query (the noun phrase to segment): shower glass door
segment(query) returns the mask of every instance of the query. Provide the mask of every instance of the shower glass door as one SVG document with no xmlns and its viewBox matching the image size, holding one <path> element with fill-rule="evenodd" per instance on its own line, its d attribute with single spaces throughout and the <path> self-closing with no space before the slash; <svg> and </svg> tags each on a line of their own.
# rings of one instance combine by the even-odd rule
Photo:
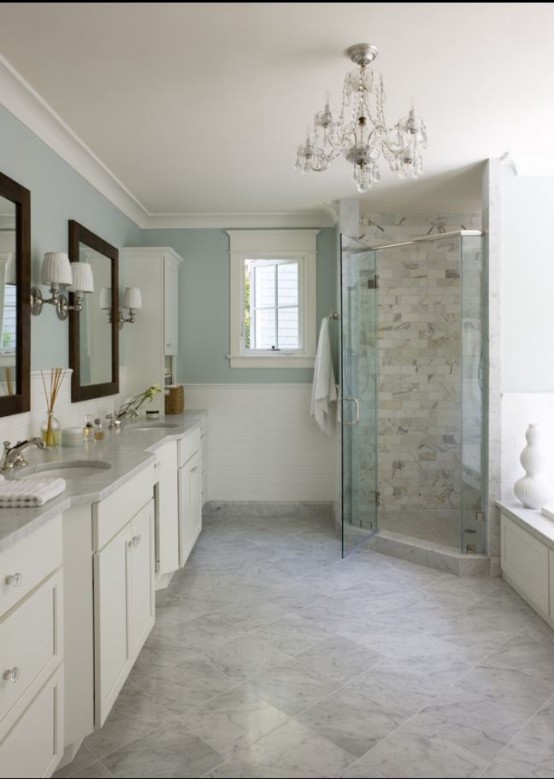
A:
<svg viewBox="0 0 554 779">
<path fill-rule="evenodd" d="M 377 298 L 376 253 L 359 241 L 343 235 L 341 239 L 341 416 L 342 476 L 342 551 L 343 557 L 369 538 L 377 529 L 377 511 L 379 500 L 377 489 Z"/>
</svg>

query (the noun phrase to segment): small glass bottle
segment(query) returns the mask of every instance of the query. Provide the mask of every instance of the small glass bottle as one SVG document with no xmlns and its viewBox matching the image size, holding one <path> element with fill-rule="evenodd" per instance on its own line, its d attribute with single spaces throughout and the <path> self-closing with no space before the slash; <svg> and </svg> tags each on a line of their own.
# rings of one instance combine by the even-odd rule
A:
<svg viewBox="0 0 554 779">
<path fill-rule="evenodd" d="M 93 421 L 95 422 L 94 433 L 94 437 L 96 441 L 104 440 L 105 436 L 105 431 L 103 430 L 100 418 L 97 418 Z"/>
<path fill-rule="evenodd" d="M 41 437 L 47 447 L 59 446 L 61 441 L 61 424 L 54 415 L 53 412 L 48 412 L 47 417 L 41 424 Z"/>
<path fill-rule="evenodd" d="M 85 415 L 83 430 L 83 438 L 86 440 L 93 440 L 94 436 L 94 426 L 91 420 L 90 415 Z"/>
</svg>

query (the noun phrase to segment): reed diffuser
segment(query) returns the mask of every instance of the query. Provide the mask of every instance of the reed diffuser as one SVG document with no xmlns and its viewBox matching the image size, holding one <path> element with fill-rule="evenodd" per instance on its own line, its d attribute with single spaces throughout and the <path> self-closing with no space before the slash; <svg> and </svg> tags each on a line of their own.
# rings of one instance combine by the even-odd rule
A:
<svg viewBox="0 0 554 779">
<path fill-rule="evenodd" d="M 46 446 L 50 447 L 59 445 L 61 437 L 61 425 L 54 415 L 54 408 L 64 377 L 64 372 L 62 368 L 53 368 L 50 373 L 50 385 L 47 389 L 47 382 L 41 369 L 41 373 L 47 408 L 47 419 L 41 424 L 41 431 L 42 439 Z"/>
</svg>

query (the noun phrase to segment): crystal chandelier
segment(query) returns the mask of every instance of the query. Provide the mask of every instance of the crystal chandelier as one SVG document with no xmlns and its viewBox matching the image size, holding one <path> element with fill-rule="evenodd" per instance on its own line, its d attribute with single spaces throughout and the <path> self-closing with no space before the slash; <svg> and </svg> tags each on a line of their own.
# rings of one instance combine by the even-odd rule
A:
<svg viewBox="0 0 554 779">
<path fill-rule="evenodd" d="M 384 115 L 385 96 L 381 73 L 369 66 L 378 54 L 378 49 L 372 45 L 364 43 L 350 46 L 345 53 L 359 68 L 348 73 L 344 79 L 342 110 L 339 117 L 332 113 L 328 99 L 324 109 L 315 114 L 313 128 L 302 145 L 298 147 L 296 169 L 304 173 L 327 170 L 330 162 L 342 153 L 354 167 L 353 178 L 360 193 L 366 192 L 372 185 L 381 179 L 377 162 L 381 154 L 388 162 L 390 167 L 402 179 L 410 173 L 416 179 L 422 172 L 421 149 L 426 147 L 426 130 L 423 121 L 416 116 L 413 108 L 391 128 L 387 127 Z"/>
</svg>

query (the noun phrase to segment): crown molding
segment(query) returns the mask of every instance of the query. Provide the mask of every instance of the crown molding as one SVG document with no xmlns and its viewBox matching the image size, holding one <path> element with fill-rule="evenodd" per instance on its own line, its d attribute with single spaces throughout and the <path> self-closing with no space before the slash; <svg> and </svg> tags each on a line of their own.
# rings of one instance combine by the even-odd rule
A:
<svg viewBox="0 0 554 779">
<path fill-rule="evenodd" d="M 332 217 L 328 212 L 321 210 L 315 210 L 310 212 L 226 213 L 168 214 L 150 215 L 145 226 L 149 229 L 177 229 L 190 228 L 207 229 L 214 228 L 229 229 L 233 228 L 237 229 L 302 228 L 314 228 L 329 227 L 334 225 Z"/>
<path fill-rule="evenodd" d="M 142 229 L 279 228 L 317 228 L 334 226 L 336 219 L 332 208 L 327 205 L 321 209 L 302 212 L 152 214 L 139 201 L 18 72 L 0 54 L 0 91 L 3 106 L 78 173 L 101 194 Z"/>
<path fill-rule="evenodd" d="M 149 213 L 101 161 L 78 137 L 73 131 L 5 59 L 0 54 L 0 92 L 4 107 L 65 161 L 89 183 L 141 228 L 145 225 Z"/>
</svg>

